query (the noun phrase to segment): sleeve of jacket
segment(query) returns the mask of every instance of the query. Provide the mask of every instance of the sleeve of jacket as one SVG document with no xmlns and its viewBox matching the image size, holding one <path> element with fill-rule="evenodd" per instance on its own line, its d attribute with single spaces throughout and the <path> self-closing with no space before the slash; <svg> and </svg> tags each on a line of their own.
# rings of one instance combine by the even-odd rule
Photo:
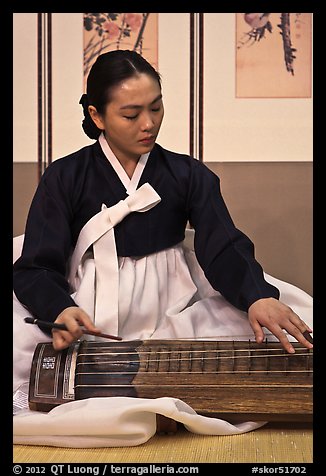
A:
<svg viewBox="0 0 326 476">
<path fill-rule="evenodd" d="M 54 321 L 60 312 L 67 307 L 76 305 L 69 293 L 69 285 L 66 279 L 66 268 L 69 258 L 71 247 L 71 234 L 70 230 L 71 210 L 69 189 L 66 182 L 61 176 L 59 167 L 53 167 L 49 166 L 43 175 L 33 199 L 27 219 L 24 243 L 21 257 L 14 263 L 13 284 L 15 293 L 20 302 L 36 317 L 43 320 Z"/>
<path fill-rule="evenodd" d="M 251 304 L 261 298 L 273 297 L 279 300 L 279 290 L 264 279 L 264 274 L 261 265 L 257 262 L 253 243 L 243 232 L 236 228 L 221 194 L 219 178 L 202 163 L 195 160 L 192 167 L 188 200 L 190 223 L 195 228 L 195 251 L 198 261 L 211 285 L 217 290 L 232 304 L 240 310 L 247 311 Z"/>
</svg>

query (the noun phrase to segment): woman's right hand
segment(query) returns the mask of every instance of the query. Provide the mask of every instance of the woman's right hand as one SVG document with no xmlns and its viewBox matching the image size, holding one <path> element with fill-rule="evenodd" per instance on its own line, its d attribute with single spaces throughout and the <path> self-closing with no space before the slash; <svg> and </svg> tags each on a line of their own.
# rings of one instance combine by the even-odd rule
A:
<svg viewBox="0 0 326 476">
<path fill-rule="evenodd" d="M 79 339 L 83 334 L 81 326 L 85 327 L 88 330 L 96 332 L 101 332 L 94 324 L 89 316 L 84 310 L 77 306 L 73 306 L 65 309 L 59 315 L 55 321 L 55 323 L 65 324 L 67 330 L 52 329 L 53 346 L 55 350 L 62 350 L 68 347 L 75 341 Z"/>
</svg>

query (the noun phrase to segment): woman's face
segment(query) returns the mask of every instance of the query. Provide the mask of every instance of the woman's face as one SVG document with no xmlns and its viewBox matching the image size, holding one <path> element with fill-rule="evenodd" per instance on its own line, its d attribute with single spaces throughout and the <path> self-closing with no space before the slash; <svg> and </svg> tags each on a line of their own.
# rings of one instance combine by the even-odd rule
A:
<svg viewBox="0 0 326 476">
<path fill-rule="evenodd" d="M 136 160 L 143 154 L 151 151 L 153 147 L 161 126 L 164 113 L 161 90 L 157 80 L 146 74 L 141 74 L 124 81 L 116 86 L 111 92 L 111 99 L 106 108 L 105 114 L 103 116 L 93 111 L 92 118 L 98 120 L 97 126 L 104 130 L 106 140 L 118 159 L 129 159 Z"/>
</svg>

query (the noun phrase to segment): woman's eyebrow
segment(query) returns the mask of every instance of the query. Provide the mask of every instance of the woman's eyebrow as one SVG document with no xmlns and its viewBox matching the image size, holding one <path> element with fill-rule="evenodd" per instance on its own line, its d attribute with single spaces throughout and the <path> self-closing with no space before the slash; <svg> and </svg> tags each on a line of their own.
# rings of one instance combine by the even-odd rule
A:
<svg viewBox="0 0 326 476">
<path fill-rule="evenodd" d="M 121 107 L 120 106 L 120 110 L 127 109 L 139 109 L 143 107 L 143 106 L 135 104 L 128 104 Z M 162 99 L 162 94 L 160 94 L 149 104 L 152 105 L 159 100 Z"/>
</svg>

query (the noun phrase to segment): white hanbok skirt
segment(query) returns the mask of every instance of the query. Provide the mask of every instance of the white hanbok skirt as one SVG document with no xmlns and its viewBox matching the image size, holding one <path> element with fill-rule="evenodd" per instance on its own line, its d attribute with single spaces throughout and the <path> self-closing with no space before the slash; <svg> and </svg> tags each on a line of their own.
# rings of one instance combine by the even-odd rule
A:
<svg viewBox="0 0 326 476">
<path fill-rule="evenodd" d="M 247 314 L 234 307 L 211 287 L 197 261 L 193 248 L 192 233 L 189 232 L 184 242 L 174 247 L 148 256 L 119 258 L 119 303 L 118 331 L 124 340 L 161 339 L 254 340 L 254 335 L 247 318 Z M 14 443 L 77 447 L 118 446 L 138 445 L 147 441 L 156 431 L 156 413 L 163 414 L 183 423 L 190 431 L 203 434 L 237 434 L 260 427 L 264 422 L 250 422 L 231 424 L 223 420 L 197 415 L 191 407 L 179 400 L 169 396 L 151 400 L 128 397 L 108 397 L 69 402 L 46 413 L 33 412 L 26 408 L 14 415 Z M 14 337 L 13 346 L 14 370 L 13 387 L 15 398 L 21 398 L 21 389 L 27 388 L 32 358 L 36 343 L 51 341 L 37 326 L 26 326 L 23 319 L 28 313 L 14 295 Z M 295 286 L 265 274 L 265 279 L 280 289 L 280 299 L 291 308 L 312 328 L 312 297 Z M 79 269 L 80 285 L 77 291 L 72 295 L 77 303 L 88 312 L 90 316 L 94 316 L 95 288 L 95 261 L 90 256 Z M 22 237 L 14 239 L 14 260 L 19 256 Z M 266 329 L 267 340 L 277 339 Z M 110 328 L 101 330 L 110 334 Z M 83 410 L 83 419 L 78 417 Z"/>
</svg>

